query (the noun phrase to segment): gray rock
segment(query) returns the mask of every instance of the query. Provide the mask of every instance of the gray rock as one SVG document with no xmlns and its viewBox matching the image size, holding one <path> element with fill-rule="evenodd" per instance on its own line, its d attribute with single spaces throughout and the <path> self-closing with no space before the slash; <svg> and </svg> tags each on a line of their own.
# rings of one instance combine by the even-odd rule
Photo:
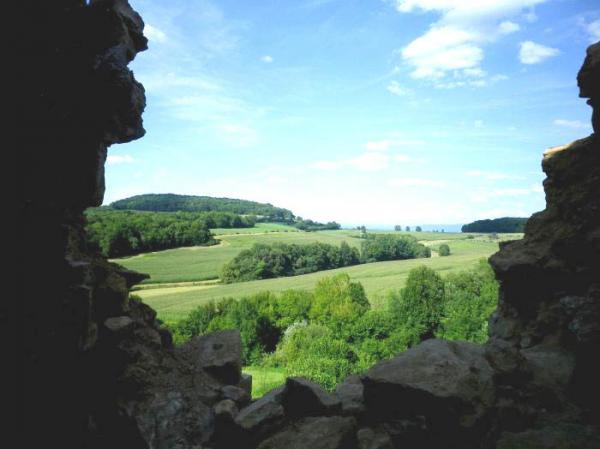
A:
<svg viewBox="0 0 600 449">
<path fill-rule="evenodd" d="M 340 409 L 340 400 L 336 397 L 328 393 L 320 386 L 306 379 L 299 377 L 292 377 L 287 379 L 285 388 L 284 405 L 286 414 L 292 417 L 297 417 L 323 415 L 333 414 Z"/>
<path fill-rule="evenodd" d="M 219 419 L 223 419 L 229 421 L 233 421 L 237 415 L 239 411 L 237 405 L 233 400 L 229 399 L 224 399 L 216 404 L 214 407 L 214 412 L 218 420 Z"/>
<path fill-rule="evenodd" d="M 250 400 L 250 397 L 246 390 L 236 386 L 232 385 L 227 385 L 221 388 L 222 395 L 225 399 L 229 399 L 243 406 L 248 404 Z"/>
<path fill-rule="evenodd" d="M 351 376 L 342 383 L 337 386 L 335 392 L 341 403 L 342 414 L 359 414 L 363 412 L 365 408 L 364 405 L 364 387 L 359 377 L 357 376 Z"/>
<path fill-rule="evenodd" d="M 358 444 L 358 449 L 394 449 L 390 435 L 382 429 L 362 428 L 358 430 L 356 435 Z"/>
<path fill-rule="evenodd" d="M 104 326 L 108 329 L 113 332 L 119 332 L 127 329 L 133 324 L 133 320 L 128 316 L 120 316 L 116 317 L 107 318 L 104 322 Z"/>
<path fill-rule="evenodd" d="M 284 387 L 280 387 L 271 391 L 247 407 L 241 410 L 237 416 L 235 421 L 240 427 L 246 431 L 252 432 L 262 427 L 280 422 L 284 417 L 284 409 L 282 403 L 284 392 Z"/>
<path fill-rule="evenodd" d="M 258 449 L 345 449 L 351 446 L 354 435 L 353 435 L 356 422 L 354 418 L 350 417 L 344 417 L 335 416 L 331 417 L 321 417 L 305 418 L 286 427 L 281 431 L 263 441 L 259 444 Z"/>
<path fill-rule="evenodd" d="M 246 373 L 242 373 L 241 378 L 239 385 L 240 388 L 244 389 L 247 393 L 247 394 L 250 398 L 252 395 L 252 375 Z"/>
<path fill-rule="evenodd" d="M 423 415 L 431 426 L 431 430 L 444 439 L 458 438 L 469 429 L 472 438 L 478 438 L 476 428 L 480 428 L 484 417 L 494 401 L 494 387 L 492 379 L 492 370 L 484 356 L 484 350 L 481 346 L 464 342 L 451 342 L 435 339 L 430 339 L 390 360 L 378 363 L 363 378 L 365 402 L 368 415 L 384 420 L 388 417 L 399 418 Z"/>
<path fill-rule="evenodd" d="M 198 355 L 197 358 L 197 367 L 201 368 L 225 384 L 236 385 L 240 382 L 241 376 L 241 337 L 239 331 L 235 330 L 216 332 L 205 336 L 197 337 L 193 343 L 197 346 Z"/>
</svg>

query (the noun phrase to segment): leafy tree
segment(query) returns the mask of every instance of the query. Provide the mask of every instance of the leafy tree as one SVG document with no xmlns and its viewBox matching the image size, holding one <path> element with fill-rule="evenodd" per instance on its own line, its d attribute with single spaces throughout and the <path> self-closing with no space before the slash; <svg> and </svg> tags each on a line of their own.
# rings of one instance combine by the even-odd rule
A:
<svg viewBox="0 0 600 449">
<path fill-rule="evenodd" d="M 410 226 L 406 226 L 405 230 L 406 232 L 410 232 L 411 229 Z"/>
<path fill-rule="evenodd" d="M 412 330 L 413 334 L 421 340 L 432 337 L 439 326 L 443 311 L 444 295 L 444 282 L 436 272 L 424 266 L 412 269 L 409 273 L 405 286 L 399 293 L 392 293 L 390 300 L 390 310 L 393 315 L 403 326 Z"/>
<path fill-rule="evenodd" d="M 400 225 L 395 225 L 394 228 L 395 231 L 402 231 L 402 226 Z"/>
<path fill-rule="evenodd" d="M 420 226 L 416 226 L 415 231 L 418 232 L 422 232 L 422 228 Z"/>
<path fill-rule="evenodd" d="M 314 291 L 314 299 L 309 314 L 310 319 L 315 322 L 322 324 L 333 325 L 336 329 L 343 326 L 344 322 L 350 321 L 355 319 L 369 310 L 370 306 L 363 287 L 359 282 L 351 282 L 350 278 L 347 274 L 343 273 L 334 276 L 321 279 L 317 284 Z"/>
<path fill-rule="evenodd" d="M 366 262 L 409 259 L 423 257 L 430 257 L 431 253 L 429 249 L 423 245 L 417 242 L 416 238 L 409 236 L 398 236 L 390 234 L 373 234 L 363 241 L 361 247 L 361 261 Z"/>
<path fill-rule="evenodd" d="M 479 343 L 486 343 L 488 336 L 488 319 L 497 306 L 499 285 L 489 264 L 486 260 L 481 260 L 477 267 L 471 270 L 448 275 L 445 284 L 445 292 L 444 310 L 438 335 L 443 338 L 454 340 L 464 340 Z"/>
<path fill-rule="evenodd" d="M 438 252 L 439 256 L 449 256 L 451 253 L 450 248 L 448 244 L 441 244 L 438 249 Z"/>
</svg>

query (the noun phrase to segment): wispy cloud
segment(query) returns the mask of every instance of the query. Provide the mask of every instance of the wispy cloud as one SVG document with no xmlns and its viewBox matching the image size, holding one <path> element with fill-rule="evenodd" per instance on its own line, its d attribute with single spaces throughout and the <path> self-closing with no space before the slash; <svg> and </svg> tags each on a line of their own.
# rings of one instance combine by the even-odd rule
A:
<svg viewBox="0 0 600 449">
<path fill-rule="evenodd" d="M 555 119 L 553 122 L 554 125 L 561 127 L 565 127 L 575 129 L 586 129 L 592 127 L 587 123 L 586 123 L 576 120 Z"/>
<path fill-rule="evenodd" d="M 446 185 L 444 181 L 431 179 L 427 178 L 399 178 L 388 181 L 388 185 L 392 187 L 417 187 L 436 188 L 440 188 Z"/>
<path fill-rule="evenodd" d="M 405 146 L 412 146 L 425 144 L 423 141 L 415 140 L 385 139 L 381 140 L 370 141 L 364 144 L 365 152 L 355 157 L 343 160 L 333 161 L 321 160 L 311 165 L 312 168 L 319 170 L 332 171 L 350 167 L 356 169 L 363 171 L 379 171 L 387 169 L 394 163 L 399 163 L 418 162 L 407 154 L 395 153 L 391 153 L 391 150 Z"/>
<path fill-rule="evenodd" d="M 510 175 L 506 173 L 496 172 L 492 171 L 472 170 L 473 171 L 468 171 L 464 174 L 469 177 L 482 178 L 487 180 L 494 181 L 510 179 L 515 179 L 515 175 Z"/>
<path fill-rule="evenodd" d="M 260 58 L 260 60 L 263 62 L 269 64 L 273 62 L 274 60 L 275 59 L 271 56 L 269 55 L 265 55 Z"/>
<path fill-rule="evenodd" d="M 144 34 L 149 41 L 150 45 L 154 42 L 163 43 L 167 41 L 167 37 L 166 33 L 161 30 L 160 29 L 149 24 L 145 24 L 144 30 Z"/>
<path fill-rule="evenodd" d="M 392 81 L 387 85 L 387 90 L 394 95 L 399 96 L 407 96 L 412 94 L 412 91 L 410 89 L 402 87 L 397 81 Z"/>
<path fill-rule="evenodd" d="M 519 31 L 521 25 L 509 19 L 520 16 L 528 9 L 545 2 L 547 0 L 505 0 L 483 1 L 447 0 L 396 0 L 396 9 L 403 14 L 417 11 L 435 12 L 441 15 L 440 19 L 432 24 L 425 33 L 408 44 L 401 51 L 402 60 L 412 68 L 411 77 L 418 79 L 423 79 L 438 82 L 450 74 L 455 78 L 466 78 L 481 77 L 481 64 L 484 58 L 484 47 L 503 36 Z M 478 87 L 487 85 L 482 79 L 474 84 L 464 81 L 451 87 L 471 86 Z"/>
<path fill-rule="evenodd" d="M 129 164 L 134 162 L 134 158 L 130 155 L 108 155 L 106 160 L 106 164 L 109 165 Z"/>
<path fill-rule="evenodd" d="M 525 41 L 520 43 L 519 50 L 519 59 L 521 63 L 529 65 L 540 63 L 552 57 L 557 56 L 560 52 L 558 49 L 546 46 L 530 41 Z"/>
<path fill-rule="evenodd" d="M 600 40 L 600 19 L 598 19 L 594 21 L 587 24 L 586 25 L 586 30 L 589 36 L 590 40 L 590 41 L 595 42 Z"/>
</svg>

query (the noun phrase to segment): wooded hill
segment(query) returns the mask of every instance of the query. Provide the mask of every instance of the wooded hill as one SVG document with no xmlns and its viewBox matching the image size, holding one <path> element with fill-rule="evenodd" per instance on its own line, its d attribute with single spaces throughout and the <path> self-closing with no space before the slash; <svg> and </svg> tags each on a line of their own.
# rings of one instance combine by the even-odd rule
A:
<svg viewBox="0 0 600 449">
<path fill-rule="evenodd" d="M 261 203 L 247 200 L 201 196 L 170 194 L 143 194 L 112 202 L 108 207 L 112 209 L 163 212 L 173 212 L 177 211 L 194 212 L 207 212 L 211 211 L 226 212 L 242 215 L 256 215 L 259 221 L 278 222 L 284 222 L 289 223 L 294 221 L 295 217 L 293 213 L 287 209 L 276 207 L 268 203 Z"/>
<path fill-rule="evenodd" d="M 522 233 L 529 218 L 513 217 L 501 217 L 503 218 L 478 220 L 468 224 L 463 225 L 461 229 L 462 232 L 501 233 Z"/>
</svg>

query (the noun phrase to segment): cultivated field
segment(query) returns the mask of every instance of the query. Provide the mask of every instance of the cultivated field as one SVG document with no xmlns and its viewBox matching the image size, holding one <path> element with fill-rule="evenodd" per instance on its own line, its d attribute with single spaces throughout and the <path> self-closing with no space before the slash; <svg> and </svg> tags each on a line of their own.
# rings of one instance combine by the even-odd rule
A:
<svg viewBox="0 0 600 449">
<path fill-rule="evenodd" d="M 410 269 L 420 265 L 425 265 L 443 274 L 453 271 L 460 271 L 476 264 L 479 259 L 488 257 L 498 250 L 498 240 L 492 240 L 486 235 L 471 235 L 459 233 L 411 233 L 434 250 L 442 243 L 448 243 L 453 254 L 448 257 L 435 257 L 424 259 L 371 263 L 297 276 L 229 284 L 218 284 L 218 274 L 222 265 L 230 260 L 240 252 L 256 243 L 308 243 L 316 241 L 338 245 L 343 241 L 358 247 L 361 243 L 357 231 L 349 230 L 313 232 L 298 232 L 293 228 L 280 225 L 262 224 L 255 228 L 218 230 L 220 244 L 212 247 L 200 247 L 182 248 L 140 255 L 115 261 L 129 268 L 150 274 L 153 278 L 134 293 L 158 311 L 159 318 L 170 321 L 185 317 L 193 308 L 207 301 L 230 297 L 236 298 L 268 290 L 276 292 L 291 289 L 313 289 L 318 279 L 342 272 L 349 274 L 352 279 L 362 283 L 370 300 L 375 304 L 388 290 L 402 288 Z M 520 234 L 500 235 L 501 240 L 521 238 Z"/>
</svg>

